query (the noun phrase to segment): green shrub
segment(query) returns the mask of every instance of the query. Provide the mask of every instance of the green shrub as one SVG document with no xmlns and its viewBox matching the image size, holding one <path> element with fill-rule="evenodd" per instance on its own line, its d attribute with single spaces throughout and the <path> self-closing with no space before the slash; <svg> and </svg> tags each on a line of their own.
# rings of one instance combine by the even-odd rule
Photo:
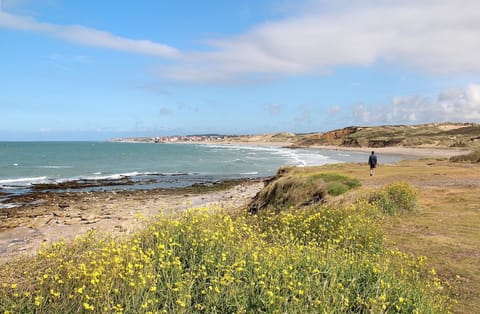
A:
<svg viewBox="0 0 480 314">
<path fill-rule="evenodd" d="M 271 180 L 267 186 L 261 191 L 257 195 L 250 206 L 251 210 L 255 207 L 255 210 L 274 208 L 278 211 L 292 207 L 299 207 L 316 203 L 321 202 L 329 196 L 337 196 L 345 193 L 351 189 L 361 185 L 358 179 L 335 173 L 320 173 L 306 168 L 286 167 L 280 169 L 275 178 Z"/>
<path fill-rule="evenodd" d="M 346 185 L 340 182 L 332 182 L 327 185 L 327 191 L 329 195 L 336 196 L 346 193 L 349 189 L 350 188 Z"/>
<path fill-rule="evenodd" d="M 417 208 L 417 193 L 416 189 L 409 184 L 405 182 L 396 182 L 388 185 L 378 192 L 374 193 L 370 198 L 370 201 L 377 205 L 382 211 L 391 215 L 400 214 L 406 212 L 411 212 Z"/>
</svg>

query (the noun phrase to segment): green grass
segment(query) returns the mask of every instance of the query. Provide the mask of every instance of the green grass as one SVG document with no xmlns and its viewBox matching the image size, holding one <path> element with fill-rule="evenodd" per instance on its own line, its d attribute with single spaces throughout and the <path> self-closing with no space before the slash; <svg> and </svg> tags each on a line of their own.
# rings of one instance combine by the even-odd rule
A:
<svg viewBox="0 0 480 314">
<path fill-rule="evenodd" d="M 304 168 L 290 167 L 286 167 L 280 169 L 275 178 L 257 195 L 252 203 L 251 207 L 258 210 L 267 209 L 273 209 L 280 211 L 292 207 L 301 207 L 324 201 L 331 196 L 338 196 L 352 189 L 360 186 L 360 182 L 357 179 L 336 173 L 314 172 Z"/>
</svg>

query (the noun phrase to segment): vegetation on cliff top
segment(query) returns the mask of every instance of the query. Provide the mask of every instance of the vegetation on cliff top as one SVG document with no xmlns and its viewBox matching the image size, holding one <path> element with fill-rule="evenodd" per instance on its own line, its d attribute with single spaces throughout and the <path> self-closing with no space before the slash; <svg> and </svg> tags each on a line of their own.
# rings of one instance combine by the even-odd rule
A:
<svg viewBox="0 0 480 314">
<path fill-rule="evenodd" d="M 315 171 L 300 167 L 282 167 L 277 173 L 259 193 L 254 198 L 249 208 L 253 212 L 266 209 L 272 209 L 278 211 L 291 207 L 300 208 L 300 207 L 323 202 L 329 197 L 341 195 L 353 188 L 360 186 L 359 180 L 341 174 L 321 171 Z"/>
<path fill-rule="evenodd" d="M 428 124 L 408 126 L 406 125 L 399 125 L 368 127 L 349 127 L 342 129 L 322 133 L 308 134 L 300 137 L 295 141 L 295 145 L 300 146 L 323 145 L 334 145 L 350 147 L 373 147 L 371 148 L 393 146 L 418 147 L 452 148 L 461 147 L 470 148 L 480 147 L 480 125 L 472 123 L 441 123 L 439 124 Z"/>
</svg>

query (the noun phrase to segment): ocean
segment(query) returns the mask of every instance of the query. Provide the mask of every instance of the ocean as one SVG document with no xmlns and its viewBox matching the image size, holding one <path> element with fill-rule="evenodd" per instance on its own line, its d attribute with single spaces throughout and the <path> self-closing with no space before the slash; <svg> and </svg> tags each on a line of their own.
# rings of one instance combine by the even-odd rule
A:
<svg viewBox="0 0 480 314">
<path fill-rule="evenodd" d="M 367 162 L 368 153 L 358 152 L 312 149 L 292 149 L 276 147 L 265 147 L 233 145 L 173 144 L 97 142 L 0 142 L 0 206 L 10 206 L 3 203 L 11 195 L 25 193 L 41 188 L 45 190 L 68 191 L 169 188 L 184 187 L 196 184 L 206 184 L 231 179 L 268 177 L 275 174 L 279 167 L 283 165 L 308 166 L 342 162 Z M 400 156 L 381 156 L 380 163 L 391 163 L 400 160 Z"/>
</svg>

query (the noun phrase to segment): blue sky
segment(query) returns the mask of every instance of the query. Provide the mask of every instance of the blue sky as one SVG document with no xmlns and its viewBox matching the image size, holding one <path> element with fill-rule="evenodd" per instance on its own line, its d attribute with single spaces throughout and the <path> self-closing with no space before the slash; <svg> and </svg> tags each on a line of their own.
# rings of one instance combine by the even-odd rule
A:
<svg viewBox="0 0 480 314">
<path fill-rule="evenodd" d="M 0 140 L 100 140 L 112 137 L 210 133 L 239 134 L 279 132 L 316 132 L 356 125 L 411 124 L 449 121 L 480 122 L 480 2 L 475 0 L 426 0 L 420 1 L 342 0 L 212 1 L 71 1 L 49 0 L 0 0 Z"/>
</svg>

